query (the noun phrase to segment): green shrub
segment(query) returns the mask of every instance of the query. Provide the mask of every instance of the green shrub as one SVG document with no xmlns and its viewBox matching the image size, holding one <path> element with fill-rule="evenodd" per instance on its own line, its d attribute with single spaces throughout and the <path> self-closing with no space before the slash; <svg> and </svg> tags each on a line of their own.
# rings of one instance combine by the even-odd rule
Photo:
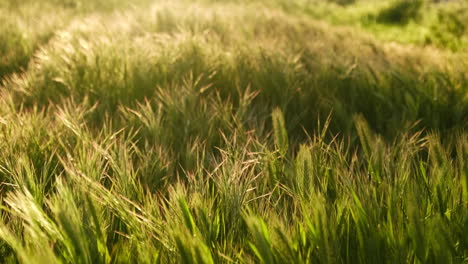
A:
<svg viewBox="0 0 468 264">
<path fill-rule="evenodd" d="M 344 6 L 349 5 L 356 3 L 356 0 L 327 0 L 330 2 L 340 5 Z"/>
<path fill-rule="evenodd" d="M 430 34 L 427 35 L 425 40 L 426 44 L 432 44 L 437 46 L 441 46 L 450 48 L 454 50 L 458 49 L 463 43 L 462 39 L 465 35 L 468 21 L 468 7 L 457 9 L 454 10 L 446 8 L 441 10 L 438 10 L 437 14 L 437 18 L 432 23 L 430 27 Z"/>
<path fill-rule="evenodd" d="M 380 11 L 377 17 L 377 21 L 381 23 L 394 24 L 406 24 L 412 20 L 416 19 L 419 17 L 421 10 L 423 6 L 423 0 L 399 0 L 394 2 L 388 7 Z"/>
</svg>

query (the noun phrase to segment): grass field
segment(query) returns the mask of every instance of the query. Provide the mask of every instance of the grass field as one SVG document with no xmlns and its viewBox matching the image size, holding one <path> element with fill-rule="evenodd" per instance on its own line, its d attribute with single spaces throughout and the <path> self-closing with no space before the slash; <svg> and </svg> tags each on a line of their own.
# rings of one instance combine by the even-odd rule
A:
<svg viewBox="0 0 468 264">
<path fill-rule="evenodd" d="M 397 0 L 173 0 L 1 0 L 0 5 L 0 263 L 419 263 L 468 263 L 468 2 L 461 0 L 443 3 Z"/>
</svg>

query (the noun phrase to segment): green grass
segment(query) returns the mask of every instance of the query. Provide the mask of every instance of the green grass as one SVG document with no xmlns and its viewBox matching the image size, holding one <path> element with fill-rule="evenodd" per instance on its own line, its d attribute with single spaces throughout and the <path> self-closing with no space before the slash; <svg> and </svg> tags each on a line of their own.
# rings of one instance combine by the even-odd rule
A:
<svg viewBox="0 0 468 264">
<path fill-rule="evenodd" d="M 424 12 L 406 13 L 404 20 L 390 14 L 398 3 L 393 2 L 276 0 L 237 1 L 191 0 L 165 1 L 84 0 L 66 1 L 44 0 L 0 3 L 0 260 L 6 263 L 463 263 L 468 262 L 468 55 L 464 47 L 466 34 L 452 17 L 462 22 L 467 5 L 461 2 L 446 4 L 421 3 Z M 435 19 L 453 19 L 439 25 Z"/>
<path fill-rule="evenodd" d="M 407 44 L 414 44 L 422 46 L 435 46 L 441 49 L 466 52 L 468 44 L 468 32 L 466 26 L 468 22 L 468 8 L 465 1 L 461 0 L 442 1 L 424 0 L 388 0 L 384 1 L 368 0 L 361 0 L 351 5 L 338 5 L 332 0 L 325 1 L 321 0 L 306 0 L 302 1 L 284 1 L 283 8 L 292 14 L 305 14 L 313 18 L 327 21 L 333 25 L 351 26 L 355 29 L 370 33 L 381 40 Z"/>
</svg>

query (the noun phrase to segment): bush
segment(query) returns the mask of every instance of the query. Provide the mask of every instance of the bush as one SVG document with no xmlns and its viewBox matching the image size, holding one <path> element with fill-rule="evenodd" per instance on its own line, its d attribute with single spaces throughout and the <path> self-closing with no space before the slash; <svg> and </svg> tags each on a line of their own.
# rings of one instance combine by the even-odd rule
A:
<svg viewBox="0 0 468 264">
<path fill-rule="evenodd" d="M 377 16 L 377 20 L 379 23 L 394 24 L 406 24 L 410 21 L 419 17 L 423 4 L 423 0 L 400 0 L 393 3 L 393 4 L 386 8 L 380 11 Z"/>
<path fill-rule="evenodd" d="M 449 10 L 447 9 L 438 11 L 436 20 L 434 20 L 430 27 L 431 29 L 431 34 L 426 37 L 426 44 L 434 44 L 434 45 L 447 47 L 455 50 L 463 45 L 461 40 L 466 33 L 466 24 L 468 15 L 468 8 L 463 8 L 458 10 Z"/>
<path fill-rule="evenodd" d="M 339 5 L 340 5 L 344 6 L 349 5 L 356 3 L 356 0 L 330 0 L 328 1 Z"/>
</svg>

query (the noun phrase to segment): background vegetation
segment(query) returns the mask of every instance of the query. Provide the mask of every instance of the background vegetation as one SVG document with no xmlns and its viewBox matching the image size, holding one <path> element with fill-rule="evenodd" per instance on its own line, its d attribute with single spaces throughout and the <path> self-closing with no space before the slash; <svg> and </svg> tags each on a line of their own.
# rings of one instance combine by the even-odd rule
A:
<svg viewBox="0 0 468 264">
<path fill-rule="evenodd" d="M 0 1 L 0 239 L 0 259 L 6 263 L 421 263 L 465 263 L 468 259 L 468 67 L 467 44 L 468 6 L 465 0 L 442 3 L 423 1 L 206 0 L 149 1 L 98 0 L 67 0 L 15 1 Z"/>
</svg>

